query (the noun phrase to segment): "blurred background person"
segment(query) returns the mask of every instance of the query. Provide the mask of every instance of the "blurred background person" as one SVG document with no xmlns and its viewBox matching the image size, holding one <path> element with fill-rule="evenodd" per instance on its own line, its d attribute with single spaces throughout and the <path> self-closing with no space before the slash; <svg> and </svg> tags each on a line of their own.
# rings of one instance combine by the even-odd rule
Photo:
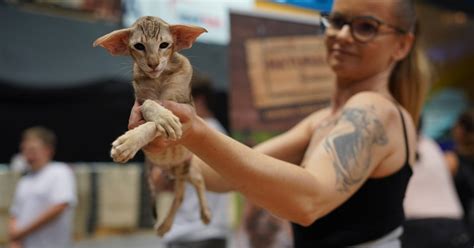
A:
<svg viewBox="0 0 474 248">
<path fill-rule="evenodd" d="M 249 248 L 288 248 L 293 247 L 293 243 L 291 227 L 289 222 L 273 215 L 266 210 L 252 203 L 247 201 L 245 205 L 244 222 L 244 232 L 243 238 L 239 239 L 237 247 L 242 248 L 248 247 Z"/>
<path fill-rule="evenodd" d="M 42 127 L 33 127 L 25 130 L 22 135 L 22 139 L 20 147 L 21 153 L 24 157 L 29 167 L 28 173 L 21 178 L 18 184 L 14 195 L 13 204 L 10 211 L 9 230 L 9 238 L 11 242 L 11 247 L 36 248 L 63 248 L 72 246 L 71 241 L 73 210 L 76 203 L 76 192 L 75 179 L 72 170 L 64 163 L 52 161 L 54 154 L 56 142 L 56 136 L 52 131 Z"/>
<path fill-rule="evenodd" d="M 199 202 L 194 186 L 187 182 L 185 185 L 185 196 L 181 205 L 176 215 L 172 228 L 163 238 L 166 247 L 171 248 L 226 248 L 228 243 L 227 239 L 231 232 L 230 228 L 231 224 L 230 202 L 231 198 L 229 193 L 220 193 L 206 192 L 206 197 L 212 216 L 211 222 L 207 225 L 202 223 L 199 210 Z M 219 121 L 216 119 L 212 110 L 213 108 L 214 91 L 212 83 L 208 77 L 195 71 L 191 82 L 192 88 L 192 94 L 197 114 L 206 120 L 207 124 L 225 134 L 226 131 Z M 162 171 L 156 166 L 152 168 L 152 179 L 154 182 L 154 186 L 158 193 L 165 190 L 173 192 L 173 187 L 174 183 L 169 177 L 167 171 Z M 158 205 L 163 198 L 159 197 Z M 163 214 L 167 214 L 166 210 Z"/>
<path fill-rule="evenodd" d="M 27 162 L 25 158 L 21 153 L 16 153 L 18 154 L 13 155 L 10 161 L 10 168 L 13 172 L 14 171 L 21 173 L 25 173 L 28 171 L 29 167 Z"/>
<path fill-rule="evenodd" d="M 473 214 L 474 188 L 474 110 L 471 109 L 461 114 L 452 130 L 452 137 L 454 144 L 454 150 L 445 153 L 446 160 L 451 171 L 454 176 L 455 186 L 464 211 L 464 220 L 472 237 L 474 233 L 474 218 Z"/>
<path fill-rule="evenodd" d="M 402 243 L 403 247 L 469 247 L 471 243 L 466 229 L 462 221 L 463 211 L 450 173 L 446 162 L 443 157 L 443 152 L 437 143 L 432 139 L 421 134 L 422 122 L 421 120 L 418 129 L 417 160 L 413 167 L 413 174 L 409 182 L 404 202 L 404 208 L 407 219 L 404 224 L 404 233 L 402 239 Z"/>
</svg>

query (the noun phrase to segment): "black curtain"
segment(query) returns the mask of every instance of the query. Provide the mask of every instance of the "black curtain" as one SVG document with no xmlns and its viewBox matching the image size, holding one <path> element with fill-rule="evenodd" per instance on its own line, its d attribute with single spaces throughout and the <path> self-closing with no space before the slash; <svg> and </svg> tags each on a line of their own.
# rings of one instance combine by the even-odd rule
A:
<svg viewBox="0 0 474 248">
<path fill-rule="evenodd" d="M 51 129 L 56 133 L 58 140 L 55 159 L 60 161 L 71 162 L 104 162 L 111 161 L 109 154 L 112 141 L 127 130 L 128 118 L 133 102 L 133 89 L 130 82 L 105 80 L 97 82 L 85 83 L 80 86 L 72 88 L 60 88 L 44 89 L 19 87 L 13 85 L 20 85 L 10 82 L 0 82 L 0 128 L 1 136 L 0 163 L 9 163 L 11 158 L 18 150 L 21 133 L 24 129 L 36 125 L 41 125 Z M 133 160 L 142 161 L 144 157 L 140 154 Z"/>
</svg>

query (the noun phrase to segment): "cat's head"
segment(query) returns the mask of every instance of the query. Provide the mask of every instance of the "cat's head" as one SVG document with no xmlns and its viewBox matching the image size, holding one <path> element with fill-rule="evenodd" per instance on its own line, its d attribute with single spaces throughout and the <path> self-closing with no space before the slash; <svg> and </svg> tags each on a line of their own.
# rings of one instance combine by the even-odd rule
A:
<svg viewBox="0 0 474 248">
<path fill-rule="evenodd" d="M 172 55 L 175 51 L 179 51 L 183 49 L 190 48 L 198 36 L 207 30 L 201 27 L 186 25 L 170 25 L 158 17 L 146 16 L 138 19 L 131 27 L 114 31 L 99 38 L 93 44 L 93 46 L 101 46 L 107 49 L 113 55 L 130 55 L 143 73 L 152 78 L 157 78 L 163 71 Z"/>
</svg>

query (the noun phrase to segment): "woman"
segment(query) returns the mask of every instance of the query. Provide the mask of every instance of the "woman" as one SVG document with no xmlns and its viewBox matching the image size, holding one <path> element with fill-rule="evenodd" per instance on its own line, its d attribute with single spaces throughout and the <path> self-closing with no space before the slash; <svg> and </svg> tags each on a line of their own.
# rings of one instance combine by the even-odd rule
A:
<svg viewBox="0 0 474 248">
<path fill-rule="evenodd" d="M 332 14 L 322 19 L 326 26 L 327 61 L 336 75 L 336 90 L 330 107 L 313 113 L 290 130 L 251 149 L 211 129 L 186 105 L 169 102 L 162 103 L 177 115 L 183 123 L 190 125 L 178 142 L 184 145 L 207 164 L 199 163 L 209 189 L 216 191 L 237 190 L 254 203 L 293 223 L 295 247 L 305 247 L 363 245 L 367 246 L 400 245 L 398 239 L 404 217 L 402 203 L 407 183 L 411 174 L 410 165 L 415 157 L 416 136 L 414 120 L 418 119 L 424 96 L 425 86 L 415 36 L 416 17 L 413 4 L 410 0 L 335 0 Z M 130 119 L 130 128 L 141 123 L 140 107 L 135 103 Z M 157 140 L 146 148 L 150 151 L 159 152 L 169 141 Z"/>
</svg>

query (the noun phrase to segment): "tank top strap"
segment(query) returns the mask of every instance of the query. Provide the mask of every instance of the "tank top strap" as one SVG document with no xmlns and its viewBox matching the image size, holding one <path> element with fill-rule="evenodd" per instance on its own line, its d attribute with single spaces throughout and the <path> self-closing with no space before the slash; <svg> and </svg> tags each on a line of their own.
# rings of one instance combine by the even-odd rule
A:
<svg viewBox="0 0 474 248">
<path fill-rule="evenodd" d="M 404 137 L 405 143 L 405 153 L 406 157 L 405 160 L 405 164 L 408 164 L 409 162 L 409 146 L 407 133 L 405 121 L 404 117 L 399 105 L 397 104 L 396 103 L 396 107 L 400 115 L 402 124 Z"/>
</svg>

